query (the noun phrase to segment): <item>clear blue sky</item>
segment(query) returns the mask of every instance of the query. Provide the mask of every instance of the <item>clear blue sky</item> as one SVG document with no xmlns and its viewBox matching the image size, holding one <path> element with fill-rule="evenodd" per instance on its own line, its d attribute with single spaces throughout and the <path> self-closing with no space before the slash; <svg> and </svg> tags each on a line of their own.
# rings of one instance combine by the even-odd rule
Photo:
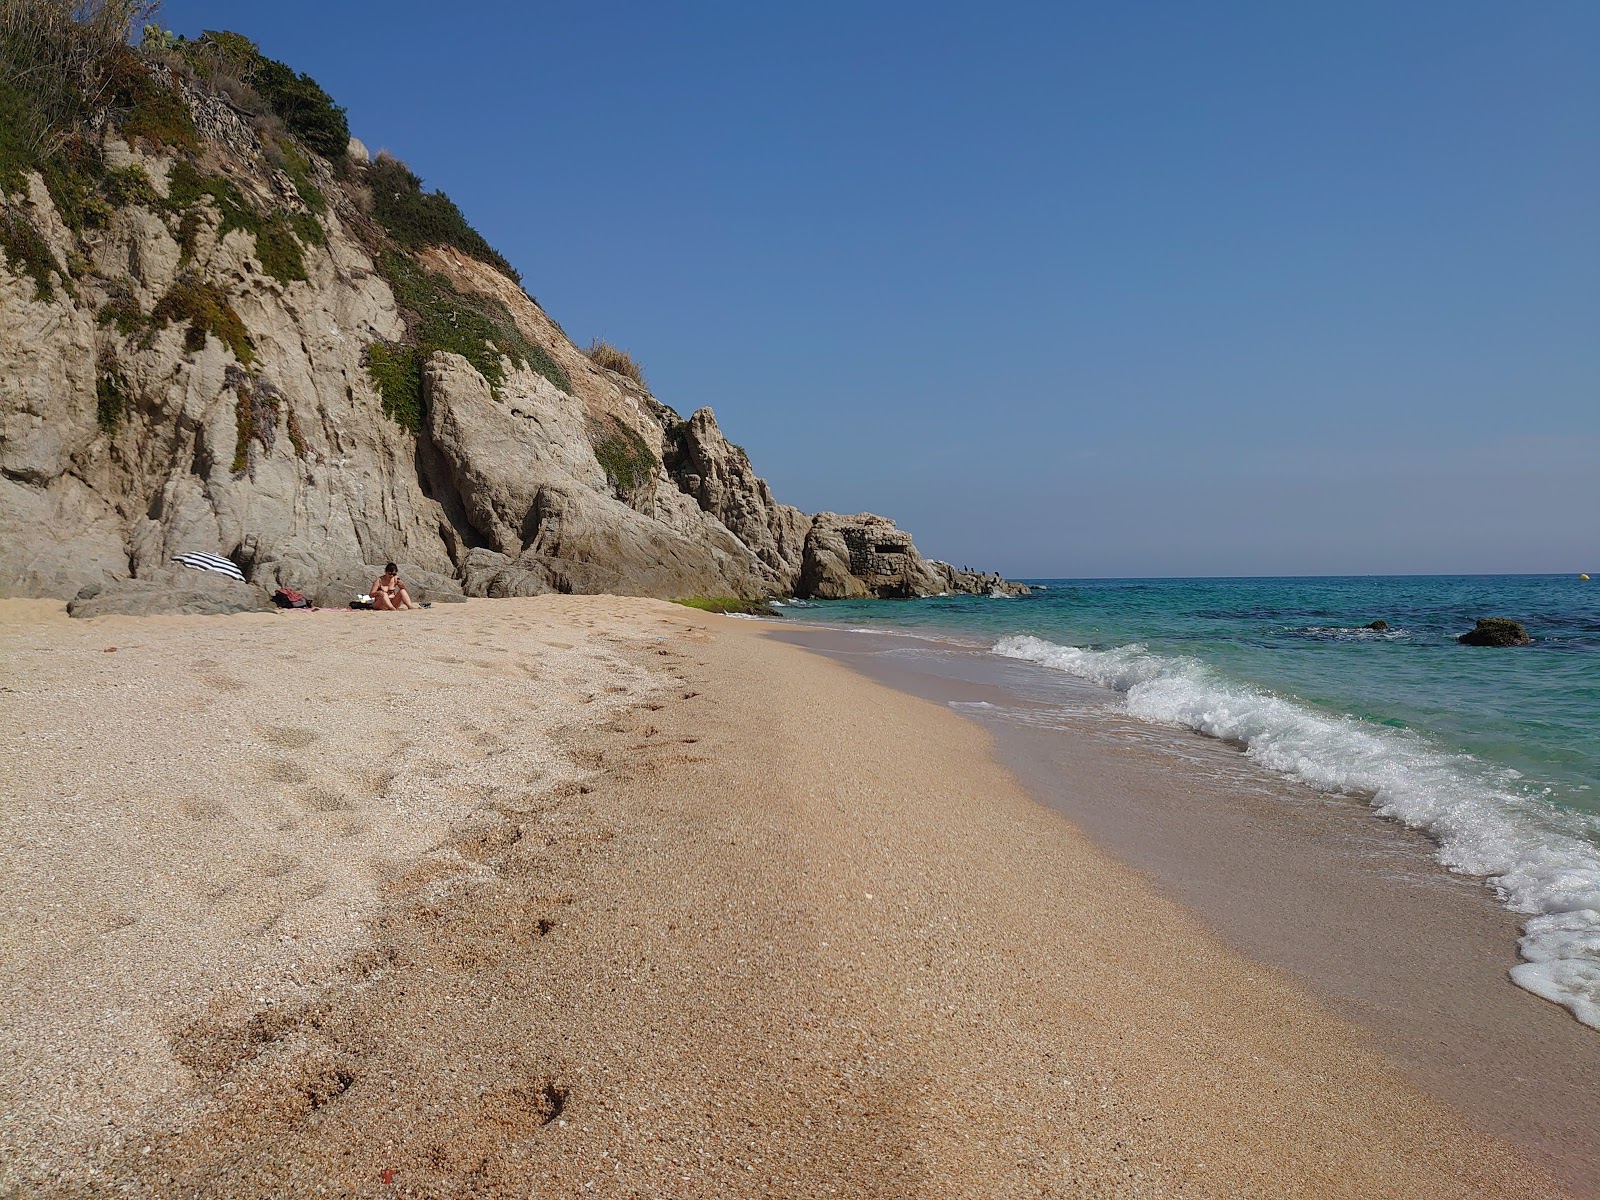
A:
<svg viewBox="0 0 1600 1200">
<path fill-rule="evenodd" d="M 578 343 L 600 334 L 636 353 L 659 397 L 685 413 L 708 404 L 784 500 L 806 509 L 873 510 L 895 516 L 928 554 L 1029 576 L 1593 570 L 1600 561 L 1600 6 L 1591 0 L 1286 3 L 591 3 L 172 3 L 162 17 L 179 32 L 234 28 L 323 84 L 348 110 L 353 131 L 449 193 Z"/>
</svg>

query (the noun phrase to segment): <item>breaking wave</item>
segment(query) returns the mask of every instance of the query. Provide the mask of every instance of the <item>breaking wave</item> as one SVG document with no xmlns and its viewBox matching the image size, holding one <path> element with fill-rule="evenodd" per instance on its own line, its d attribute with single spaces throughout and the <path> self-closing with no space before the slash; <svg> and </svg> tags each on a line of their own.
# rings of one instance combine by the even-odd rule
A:
<svg viewBox="0 0 1600 1200">
<path fill-rule="evenodd" d="M 1509 971 L 1516 985 L 1568 1008 L 1581 1022 L 1600 1029 L 1600 820 L 1556 807 L 1512 769 L 1490 767 L 1469 756 L 1443 752 L 1415 734 L 1316 711 L 1303 704 L 1227 678 L 1195 658 L 1156 655 L 1138 643 L 1106 651 L 1076 648 L 1025 635 L 1002 638 L 992 649 L 997 655 L 1030 661 L 1122 692 L 1127 713 L 1143 720 L 1180 726 L 1238 744 L 1256 763 L 1329 792 L 1366 798 L 1376 812 L 1430 834 L 1442 864 L 1454 871 L 1486 877 L 1508 909 L 1529 915 L 1518 947 L 1525 961 Z"/>
</svg>

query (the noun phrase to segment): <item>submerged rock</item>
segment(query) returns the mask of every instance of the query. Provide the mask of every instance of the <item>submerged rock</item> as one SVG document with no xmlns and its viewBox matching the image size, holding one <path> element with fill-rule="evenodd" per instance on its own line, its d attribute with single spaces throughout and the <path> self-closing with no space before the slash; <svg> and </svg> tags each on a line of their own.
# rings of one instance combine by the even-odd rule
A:
<svg viewBox="0 0 1600 1200">
<path fill-rule="evenodd" d="M 1376 631 L 1387 631 L 1390 627 L 1387 621 L 1380 619 L 1376 619 L 1364 627 Z"/>
<path fill-rule="evenodd" d="M 1474 629 L 1457 637 L 1458 643 L 1465 645 L 1502 647 L 1507 646 L 1519 646 L 1532 644 L 1533 640 L 1519 622 L 1505 618 L 1482 618 L 1477 620 Z"/>
</svg>

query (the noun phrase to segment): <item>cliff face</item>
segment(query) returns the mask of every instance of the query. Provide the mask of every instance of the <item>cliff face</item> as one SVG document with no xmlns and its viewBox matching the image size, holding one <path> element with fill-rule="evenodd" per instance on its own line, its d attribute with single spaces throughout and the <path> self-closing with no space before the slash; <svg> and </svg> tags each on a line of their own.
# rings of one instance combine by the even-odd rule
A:
<svg viewBox="0 0 1600 1200">
<path fill-rule="evenodd" d="M 38 172 L 5 197 L 5 216 L 37 231 L 31 276 L 13 238 L 0 247 L 0 595 L 68 596 L 98 589 L 92 608 L 159 607 L 161 587 L 194 590 L 196 575 L 170 563 L 175 554 L 203 550 L 231 557 L 260 588 L 287 585 L 336 604 L 394 558 L 435 597 L 569 591 L 659 595 L 916 594 L 961 589 L 962 579 L 925 564 L 851 588 L 851 552 L 799 510 L 781 504 L 704 408 L 685 422 L 631 379 L 595 365 L 503 271 L 450 245 L 405 249 L 373 220 L 374 171 L 359 152 L 337 163 L 304 151 L 286 172 L 256 130 L 203 88 L 173 80 L 201 136 L 191 147 L 169 150 L 106 126 L 97 135 L 108 178 L 121 180 L 115 202 L 92 228 L 71 227 Z M 448 341 L 478 320 L 486 335 Z"/>
</svg>

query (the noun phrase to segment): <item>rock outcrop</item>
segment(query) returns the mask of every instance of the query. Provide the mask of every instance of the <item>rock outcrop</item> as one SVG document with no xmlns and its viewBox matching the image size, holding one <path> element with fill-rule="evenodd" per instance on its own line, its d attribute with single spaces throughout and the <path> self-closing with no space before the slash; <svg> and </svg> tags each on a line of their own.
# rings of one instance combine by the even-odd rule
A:
<svg viewBox="0 0 1600 1200">
<path fill-rule="evenodd" d="M 356 143 L 337 165 L 308 152 L 295 180 L 274 164 L 284 159 L 226 104 L 187 83 L 180 86 L 202 140 L 176 152 L 103 126 L 100 149 L 123 189 L 102 220 L 72 229 L 37 172 L 3 201 L 5 220 L 23 219 L 47 251 L 42 283 L 0 247 L 0 594 L 73 597 L 87 586 L 101 591 L 74 604 L 78 613 L 194 608 L 212 587 L 170 577 L 172 555 L 206 550 L 237 562 L 253 586 L 232 599 L 247 606 L 288 585 L 323 603 L 347 603 L 391 559 L 427 598 L 597 591 L 664 596 L 909 596 L 990 589 L 988 581 L 921 558 L 908 535 L 882 517 L 808 516 L 780 502 L 705 407 L 683 420 L 634 381 L 592 363 L 504 270 L 451 246 L 407 250 L 379 228 L 365 179 L 386 166 Z M 419 338 L 415 278 L 445 299 L 450 329 L 460 313 L 503 313 L 502 339 L 431 351 Z M 416 346 L 420 414 L 408 423 L 375 381 L 375 356 Z"/>
<path fill-rule="evenodd" d="M 1482 618 L 1477 620 L 1473 630 L 1458 636 L 1457 642 L 1464 645 L 1498 647 L 1523 646 L 1532 644 L 1533 640 L 1521 623 L 1505 618 Z"/>
<path fill-rule="evenodd" d="M 873 514 L 840 515 L 824 511 L 813 518 L 805 542 L 797 594 L 818 599 L 908 598 L 946 594 L 1028 594 L 1028 587 L 1003 580 L 997 575 L 981 575 L 956 570 L 948 563 L 922 558 L 908 532 L 898 529 L 891 519 Z"/>
<path fill-rule="evenodd" d="M 744 449 L 725 440 L 710 408 L 700 408 L 686 421 L 668 425 L 665 464 L 681 490 L 741 540 L 765 566 L 764 580 L 774 594 L 791 595 L 799 591 L 806 540 L 813 521 L 796 508 L 776 502 L 766 481 L 756 474 Z"/>
</svg>

